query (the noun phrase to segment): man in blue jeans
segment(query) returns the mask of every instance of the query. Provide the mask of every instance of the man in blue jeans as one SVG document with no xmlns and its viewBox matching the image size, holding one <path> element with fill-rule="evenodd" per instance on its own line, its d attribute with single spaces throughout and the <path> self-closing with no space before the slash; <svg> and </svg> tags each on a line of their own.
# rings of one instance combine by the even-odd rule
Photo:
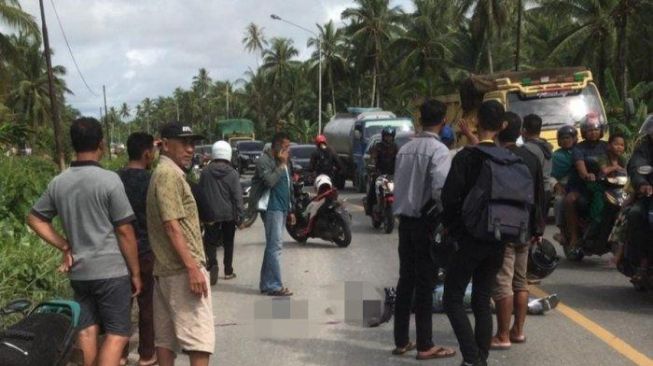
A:
<svg viewBox="0 0 653 366">
<path fill-rule="evenodd" d="M 287 217 L 294 226 L 295 218 L 291 211 L 293 203 L 292 187 L 290 177 L 291 173 L 288 168 L 290 139 L 286 133 L 280 132 L 273 136 L 271 150 L 263 154 L 257 162 L 255 174 L 252 180 L 251 205 L 263 211 L 262 216 L 265 228 L 266 246 L 262 266 L 259 286 L 261 293 L 271 296 L 291 296 L 292 292 L 287 288 L 283 286 L 281 275 L 280 260 L 286 221 Z"/>
</svg>

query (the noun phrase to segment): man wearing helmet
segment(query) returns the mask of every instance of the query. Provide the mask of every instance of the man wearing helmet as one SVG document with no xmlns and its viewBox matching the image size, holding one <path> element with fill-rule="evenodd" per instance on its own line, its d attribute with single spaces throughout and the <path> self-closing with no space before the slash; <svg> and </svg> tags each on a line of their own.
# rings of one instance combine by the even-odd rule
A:
<svg viewBox="0 0 653 366">
<path fill-rule="evenodd" d="M 315 145 L 317 146 L 317 150 L 312 153 L 310 160 L 310 169 L 316 177 L 324 173 L 334 180 L 336 177 L 336 173 L 342 170 L 339 158 L 335 152 L 328 146 L 326 136 L 322 135 L 318 135 L 315 139 Z"/>
<path fill-rule="evenodd" d="M 640 283 L 646 279 L 649 274 L 647 270 L 650 265 L 649 259 L 653 257 L 653 246 L 650 241 L 651 234 L 652 234 L 650 219 L 648 214 L 651 209 L 650 197 L 653 196 L 653 187 L 651 183 L 651 175 L 644 175 L 639 171 L 641 167 L 648 166 L 653 166 L 653 115 L 648 115 L 639 132 L 641 137 L 633 152 L 627 168 L 628 174 L 632 185 L 638 193 L 637 201 L 630 209 L 627 215 L 628 224 L 628 235 L 634 248 L 640 253 L 640 265 L 635 274 L 631 280 L 634 283 Z"/>
<path fill-rule="evenodd" d="M 376 178 L 380 175 L 393 175 L 394 173 L 396 156 L 398 151 L 398 148 L 394 141 L 396 133 L 396 128 L 389 126 L 383 128 L 381 135 L 381 141 L 373 146 L 370 152 L 370 157 L 374 164 L 374 170 L 370 175 L 367 199 L 365 207 L 366 209 L 366 214 L 370 215 L 372 209 L 376 203 L 376 195 L 375 184 Z"/>
<path fill-rule="evenodd" d="M 244 214 L 242 187 L 241 187 L 239 173 L 231 166 L 232 149 L 230 144 L 225 141 L 218 141 L 212 145 L 211 163 L 202 171 L 199 182 L 199 187 L 206 201 L 206 213 L 203 218 L 205 229 L 203 244 L 207 259 L 207 268 L 210 274 L 211 285 L 216 284 L 218 277 L 218 264 L 216 256 L 216 250 L 219 245 L 224 245 L 224 256 L 223 260 L 225 280 L 237 277 L 232 268 L 235 230 L 241 224 Z"/>
<path fill-rule="evenodd" d="M 601 140 L 604 132 L 604 124 L 600 122 L 599 116 L 595 113 L 591 112 L 584 117 L 580 124 L 581 134 L 583 141 L 577 144 L 574 148 L 572 154 L 574 165 L 576 169 L 572 175 L 568 186 L 570 191 L 567 195 L 565 201 L 565 218 L 570 229 L 570 245 L 573 249 L 578 241 L 578 214 L 576 205 L 578 200 L 581 196 L 588 196 L 586 182 L 592 182 L 596 181 L 598 172 L 596 162 L 599 158 L 607 154 L 608 146 L 606 142 Z"/>
<path fill-rule="evenodd" d="M 570 125 L 566 125 L 557 129 L 557 141 L 560 148 L 553 153 L 552 162 L 552 168 L 551 175 L 555 181 L 553 188 L 556 197 L 554 207 L 556 225 L 559 229 L 562 225 L 563 215 L 563 205 L 564 199 L 567 193 L 567 187 L 570 177 L 574 173 L 573 154 L 573 149 L 577 143 L 578 133 L 575 127 Z M 558 241 L 562 240 L 561 233 L 554 235 Z"/>
</svg>

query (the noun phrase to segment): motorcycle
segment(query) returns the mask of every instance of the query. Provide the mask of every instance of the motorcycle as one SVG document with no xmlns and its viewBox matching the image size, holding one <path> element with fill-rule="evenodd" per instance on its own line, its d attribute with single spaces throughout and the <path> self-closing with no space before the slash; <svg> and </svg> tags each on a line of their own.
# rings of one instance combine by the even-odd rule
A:
<svg viewBox="0 0 653 366">
<path fill-rule="evenodd" d="M 622 172 L 609 177 L 601 177 L 598 182 L 603 185 L 605 191 L 604 198 L 604 208 L 600 225 L 593 224 L 591 219 L 587 217 L 579 217 L 584 215 L 579 215 L 578 225 L 578 229 L 581 234 L 577 245 L 573 248 L 569 245 L 570 229 L 567 225 L 565 220 L 563 220 L 562 231 L 564 239 L 562 243 L 563 250 L 567 259 L 574 261 L 581 261 L 585 255 L 596 255 L 600 256 L 611 251 L 612 248 L 608 240 L 610 234 L 617 216 L 628 196 L 624 189 L 628 181 L 627 174 Z"/>
<path fill-rule="evenodd" d="M 296 169 L 292 178 L 292 188 L 295 201 L 293 212 L 296 218 L 296 222 L 293 226 L 289 221 L 286 224 L 286 228 L 291 237 L 298 242 L 305 244 L 309 238 L 318 238 L 335 243 L 339 247 L 346 247 L 350 245 L 352 237 L 351 232 L 351 216 L 338 199 L 337 189 L 332 188 L 311 198 L 309 194 L 304 191 L 304 180 L 300 169 Z M 312 202 L 316 202 L 323 199 L 325 200 L 315 215 L 315 219 L 310 219 L 304 214 L 308 205 Z M 311 220 L 315 220 L 311 226 L 310 222 Z"/>
<path fill-rule="evenodd" d="M 249 199 L 252 186 L 250 179 L 245 181 L 241 181 L 241 186 L 243 194 L 243 198 L 244 212 L 245 216 L 242 223 L 244 227 L 249 227 L 255 222 L 259 212 L 255 209 L 250 210 L 249 203 Z"/>
<path fill-rule="evenodd" d="M 40 303 L 30 311 L 32 303 L 28 300 L 21 299 L 10 302 L 0 309 L 0 364 L 4 366 L 20 366 L 24 365 L 43 366 L 63 366 L 69 364 L 78 331 L 80 312 L 80 305 L 74 301 L 54 300 Z M 21 319 L 9 326 L 4 319 L 8 316 L 19 317 Z"/>
<path fill-rule="evenodd" d="M 633 281 L 632 279 L 640 266 L 640 262 L 642 255 L 637 247 L 626 240 L 623 250 L 623 254 L 617 264 L 618 271 L 627 277 L 631 278 L 634 288 L 638 291 L 645 291 L 649 289 L 653 290 L 653 258 L 649 258 L 649 267 L 646 272 L 648 275 L 646 279 L 642 281 Z M 644 206 L 647 207 L 648 215 L 649 230 L 653 230 L 653 197 L 641 197 L 640 200 L 644 200 Z M 637 169 L 637 171 L 640 175 L 649 177 L 648 178 L 650 182 L 653 177 L 653 166 L 642 166 Z"/>
<path fill-rule="evenodd" d="M 392 233 L 395 222 L 395 218 L 392 212 L 392 205 L 394 201 L 394 185 L 392 176 L 388 175 L 381 175 L 376 178 L 374 186 L 376 195 L 376 202 L 373 207 L 366 207 L 366 212 L 370 212 L 372 224 L 374 228 L 378 228 L 383 225 L 384 232 L 388 234 Z M 369 205 L 370 203 L 366 201 L 364 205 Z"/>
</svg>

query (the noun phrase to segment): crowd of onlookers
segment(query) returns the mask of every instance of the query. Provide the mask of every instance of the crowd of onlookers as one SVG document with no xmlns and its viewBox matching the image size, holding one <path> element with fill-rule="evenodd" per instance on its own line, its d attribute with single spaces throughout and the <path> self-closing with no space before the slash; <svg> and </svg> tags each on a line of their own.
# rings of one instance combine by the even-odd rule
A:
<svg viewBox="0 0 653 366">
<path fill-rule="evenodd" d="M 475 134 L 462 122 L 469 146 L 451 151 L 445 104 L 429 99 L 420 108 L 421 131 L 400 149 L 389 149 L 395 180 L 393 213 L 399 218 L 399 279 L 396 290 L 393 354 L 401 355 L 416 348 L 418 360 L 455 356 L 455 349 L 433 345 L 431 316 L 437 268 L 432 252 L 434 226 L 441 224 L 454 253 L 447 259 L 443 305 L 460 345 L 464 365 L 486 365 L 490 349 L 504 349 L 526 341 L 524 326 L 528 303 L 526 269 L 529 246 L 541 244 L 549 202 L 555 197 L 557 218 L 564 209 L 568 226 L 577 224 L 576 200 L 586 197 L 592 221 L 599 224 L 604 194 L 596 176 L 624 172 L 624 137 L 614 133 L 607 142 L 602 141 L 603 127 L 597 116 L 589 113 L 581 123 L 582 142 L 577 141 L 576 129 L 568 125 L 558 130 L 558 151 L 539 137 L 543 122 L 536 114 L 521 118 L 495 101 L 485 101 L 479 108 Z M 239 173 L 231 166 L 232 148 L 225 140 L 212 145 L 211 160 L 194 184 L 185 177 L 192 163 L 195 142 L 203 138 L 179 122 L 162 126 L 159 139 L 141 131 L 130 135 L 126 145 L 130 162 L 116 173 L 103 169 L 99 163 L 103 155 L 103 133 L 100 123 L 92 118 L 80 118 L 71 123 L 70 136 L 76 156 L 70 167 L 52 180 L 31 211 L 27 222 L 38 235 L 63 253 L 61 271 L 68 272 L 75 299 L 81 306 L 78 344 L 82 351 L 84 365 L 125 365 L 131 328 L 132 299 L 139 305 L 139 365 L 172 365 L 179 351 L 189 355 L 191 365 L 207 365 L 216 345 L 210 287 L 219 276 L 216 246 L 224 246 L 223 270 L 226 281 L 237 277 L 233 267 L 234 236 L 245 216 Z M 286 222 L 295 223 L 288 135 L 282 132 L 273 135 L 270 148 L 259 158 L 252 181 L 249 208 L 262 212 L 266 242 L 259 284 L 260 293 L 272 296 L 290 296 L 294 293 L 282 282 L 280 259 Z M 472 328 L 462 300 L 471 281 L 472 285 L 471 305 L 476 323 Z M 417 339 L 413 343 L 408 336 L 411 309 L 415 312 Z M 493 336 L 491 299 L 496 312 L 498 328 Z M 64 235 L 56 230 L 52 219 L 60 217 Z M 650 195 L 650 186 L 640 182 L 639 190 Z M 585 166 L 590 159 L 597 160 L 597 168 Z M 578 238 L 572 234 L 567 244 L 574 246 Z M 98 335 L 106 335 L 98 348 Z"/>
</svg>

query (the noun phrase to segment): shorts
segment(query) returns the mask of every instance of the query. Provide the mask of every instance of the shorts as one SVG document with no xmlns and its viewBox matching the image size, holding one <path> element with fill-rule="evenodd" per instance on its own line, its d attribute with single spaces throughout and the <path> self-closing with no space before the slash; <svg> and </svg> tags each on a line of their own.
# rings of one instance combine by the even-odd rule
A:
<svg viewBox="0 0 653 366">
<path fill-rule="evenodd" d="M 515 245 L 508 243 L 504 252 L 504 258 L 502 266 L 497 275 L 495 285 L 492 294 L 493 301 L 498 301 L 511 296 L 516 292 L 528 291 L 527 280 L 526 276 L 527 272 L 528 254 L 529 245 L 525 244 Z"/>
<path fill-rule="evenodd" d="M 191 292 L 188 274 L 186 272 L 169 276 L 156 276 L 153 299 L 155 346 L 168 349 L 174 352 L 197 352 L 214 353 L 215 343 L 215 336 L 214 319 L 212 306 L 211 293 L 206 297 L 196 295 Z M 206 279 L 207 286 L 210 290 L 208 273 L 204 268 L 200 268 Z"/>
<path fill-rule="evenodd" d="M 105 333 L 120 336 L 131 336 L 131 314 L 132 288 L 131 281 L 129 276 L 96 280 L 70 280 L 71 286 L 74 292 L 74 300 L 79 303 L 81 311 L 79 322 L 79 329 L 84 329 L 94 325 L 98 325 L 103 329 Z"/>
</svg>

